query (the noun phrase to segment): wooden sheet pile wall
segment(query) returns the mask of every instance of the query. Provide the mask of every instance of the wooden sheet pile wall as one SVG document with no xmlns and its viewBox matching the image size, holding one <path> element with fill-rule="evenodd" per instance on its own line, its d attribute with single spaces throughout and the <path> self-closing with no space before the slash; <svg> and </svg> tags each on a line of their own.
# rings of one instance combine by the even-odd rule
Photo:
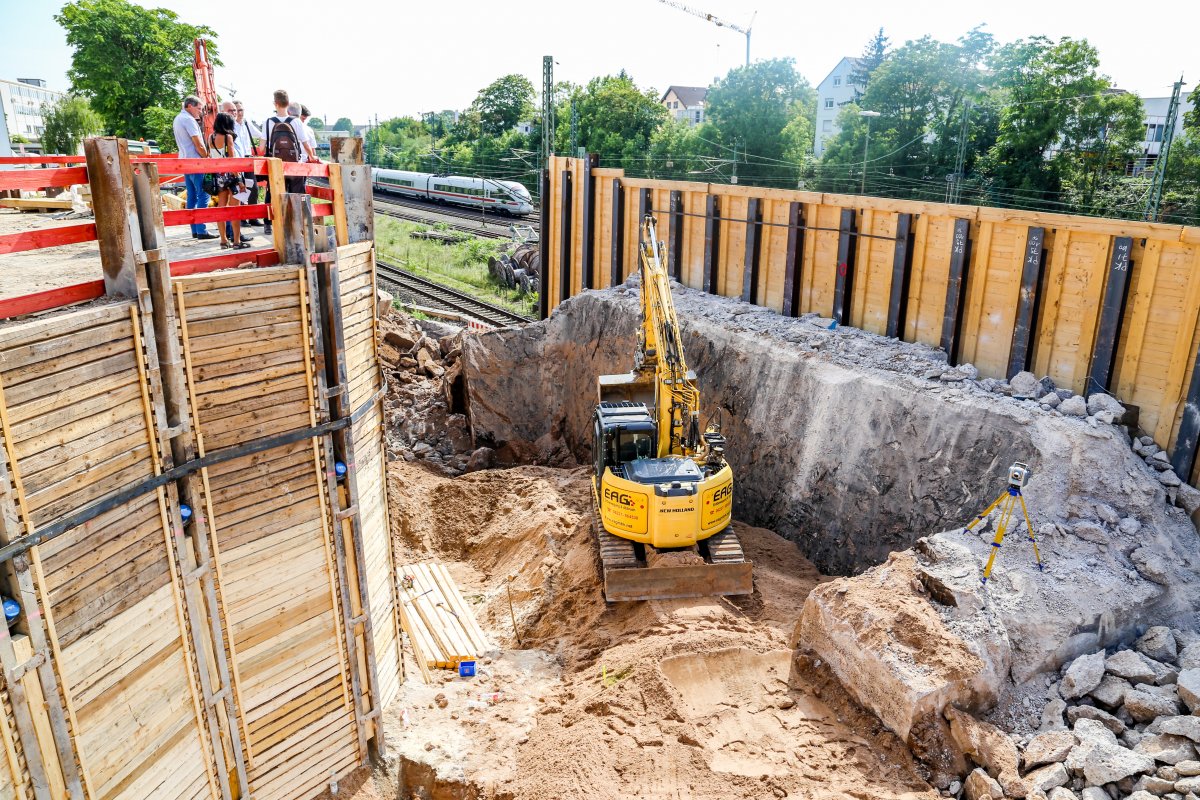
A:
<svg viewBox="0 0 1200 800">
<path fill-rule="evenodd" d="M 625 178 L 621 170 L 589 168 L 583 159 L 551 158 L 549 190 L 543 209 L 549 311 L 582 288 L 589 273 L 594 289 L 615 285 L 636 271 L 640 219 L 653 213 L 659 237 L 667 243 L 669 270 L 685 286 L 759 304 L 788 316 L 815 313 L 873 332 L 946 348 L 955 363 L 972 362 L 984 376 L 1005 378 L 1027 368 L 1077 392 L 1109 391 L 1140 409 L 1141 427 L 1172 453 L 1175 465 L 1193 480 L 1200 421 L 1187 423 L 1183 413 L 1189 397 L 1200 406 L 1200 381 L 1192 380 L 1200 342 L 1200 228 L 1042 213 L 751 187 Z"/>
<path fill-rule="evenodd" d="M 350 659 L 341 590 L 359 568 L 352 547 L 336 556 L 335 535 L 343 535 L 343 521 L 335 520 L 327 477 L 334 467 L 327 436 L 310 436 L 251 452 L 244 449 L 252 441 L 293 434 L 328 421 L 314 378 L 324 355 L 315 347 L 310 267 L 285 266 L 175 278 L 172 285 L 189 419 L 201 457 L 236 456 L 200 468 L 201 506 L 193 512 L 207 527 L 214 551 L 215 607 L 184 591 L 204 575 L 182 523 L 172 482 L 133 496 L 4 563 L 0 589 L 20 599 L 26 611 L 12 637 L 0 634 L 4 678 L 0 686 L 0 798 L 230 798 L 239 793 L 261 799 L 312 797 L 365 761 L 375 722 L 356 713 L 350 677 L 365 666 Z M 148 311 L 127 300 L 0 326 L 0 546 L 53 527 L 69 516 L 162 473 L 164 430 L 159 367 L 145 328 Z M 359 455 L 359 497 L 374 636 L 370 644 L 377 651 L 383 698 L 367 697 L 366 710 L 393 697 L 401 681 L 394 573 L 388 536 L 375 323 L 373 252 L 368 242 L 349 246 L 341 281 L 351 401 L 363 410 L 353 428 Z M 227 717 L 221 696 L 206 696 L 200 676 L 224 659 L 232 676 L 233 718 Z M 210 623 L 223 633 L 224 647 L 214 647 Z M 249 784 L 236 787 L 239 764 Z"/>
</svg>

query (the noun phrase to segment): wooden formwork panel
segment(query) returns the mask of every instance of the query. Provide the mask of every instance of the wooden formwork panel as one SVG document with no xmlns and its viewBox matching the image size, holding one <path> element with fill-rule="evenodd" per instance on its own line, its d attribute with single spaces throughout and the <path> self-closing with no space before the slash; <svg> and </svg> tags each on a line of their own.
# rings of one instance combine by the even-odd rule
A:
<svg viewBox="0 0 1200 800">
<path fill-rule="evenodd" d="M 375 656 L 380 685 L 380 705 L 386 706 L 398 693 L 402 674 L 396 590 L 395 564 L 387 518 L 386 471 L 381 400 L 377 399 L 352 427 L 366 575 L 373 626 Z M 355 253 L 351 248 L 339 248 L 339 267 L 347 369 L 351 376 L 350 407 L 356 410 L 364 407 L 382 387 L 382 374 L 377 352 L 378 333 L 374 311 L 374 249 Z M 371 311 L 364 316 L 359 309 L 366 300 L 372 300 Z"/>
<path fill-rule="evenodd" d="M 203 476 L 217 553 L 220 592 L 247 755 L 250 788 L 257 799 L 314 795 L 334 775 L 342 775 L 361 760 L 351 704 L 324 479 L 324 453 L 313 440 L 304 440 L 208 467 Z M 313 355 L 306 325 L 292 326 L 292 320 L 307 319 L 307 274 L 296 266 L 174 280 L 198 440 L 207 452 L 310 426 L 316 419 L 312 384 Z M 258 315 L 243 313 L 248 303 L 277 318 L 268 336 L 254 335 L 263 326 Z"/>
<path fill-rule="evenodd" d="M 806 313 L 816 313 L 826 316 L 833 315 L 834 296 L 838 270 L 838 248 L 840 216 L 841 208 L 822 204 L 808 204 L 805 209 L 807 230 L 804 243 L 803 272 L 801 300 L 801 312 Z"/>
<path fill-rule="evenodd" d="M 17 732 L 9 694 L 7 687 L 0 685 L 0 747 L 4 748 L 0 756 L 0 800 L 26 800 L 32 796 L 30 789 L 30 780 L 25 767 L 23 750 Z"/>
<path fill-rule="evenodd" d="M 891 296 L 897 217 L 897 213 L 866 208 L 862 211 L 859 218 L 855 262 L 851 311 L 851 325 L 881 335 L 885 334 L 887 326 L 889 302 Z"/>
<path fill-rule="evenodd" d="M 1078 393 L 1084 392 L 1100 314 L 1112 237 L 1106 234 L 1060 230 L 1055 233 L 1047 270 L 1034 369 L 1038 375 L 1050 375 L 1058 385 L 1071 388 Z"/>
<path fill-rule="evenodd" d="M 197 798 L 215 796 L 216 785 L 191 666 L 183 608 L 178 591 L 179 567 L 168 536 L 162 489 L 129 500 L 29 551 L 82 777 L 90 798 Z M 28 532 L 158 473 L 156 419 L 150 401 L 136 305 L 120 302 L 0 328 L 0 407 L 7 469 L 16 490 L 19 517 Z M 36 712 L 34 722 L 52 785 L 62 783 L 43 712 Z M 43 696 L 26 684 L 31 698 Z"/>
<path fill-rule="evenodd" d="M 1005 377 L 1007 369 L 1021 288 L 1022 267 L 1028 234 L 1028 226 L 987 221 L 981 224 L 976 249 L 973 253 L 967 292 L 967 305 L 963 327 L 962 361 L 973 363 L 984 375 Z"/>
</svg>

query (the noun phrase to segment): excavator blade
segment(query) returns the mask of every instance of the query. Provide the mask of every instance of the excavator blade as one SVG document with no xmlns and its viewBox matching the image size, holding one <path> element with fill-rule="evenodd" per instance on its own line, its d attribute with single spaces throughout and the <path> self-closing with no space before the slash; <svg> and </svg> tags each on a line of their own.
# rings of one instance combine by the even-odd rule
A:
<svg viewBox="0 0 1200 800">
<path fill-rule="evenodd" d="M 710 537 L 705 544 L 707 555 L 705 563 L 680 565 L 672 564 L 646 566 L 638 559 L 632 542 L 606 532 L 595 514 L 593 523 L 599 546 L 599 557 L 605 600 L 610 603 L 631 601 L 753 594 L 752 564 L 745 560 L 740 543 L 731 528 Z"/>
<path fill-rule="evenodd" d="M 753 594 L 751 562 L 742 563 L 630 568 L 604 570 L 604 593 L 606 601 L 613 602 Z"/>
</svg>

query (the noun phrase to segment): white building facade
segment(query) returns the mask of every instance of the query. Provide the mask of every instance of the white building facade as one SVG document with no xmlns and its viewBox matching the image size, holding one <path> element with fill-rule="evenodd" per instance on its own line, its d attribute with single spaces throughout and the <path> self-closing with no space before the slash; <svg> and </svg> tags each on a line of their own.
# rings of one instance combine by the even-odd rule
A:
<svg viewBox="0 0 1200 800">
<path fill-rule="evenodd" d="M 707 87 L 692 87 L 671 85 L 665 92 L 660 101 L 668 110 L 671 114 L 672 118 L 678 121 L 684 121 L 691 126 L 702 124 L 705 120 L 705 107 L 707 91 Z"/>
<path fill-rule="evenodd" d="M 44 128 L 42 109 L 46 103 L 53 102 L 64 96 L 66 93 L 47 88 L 45 80 L 33 78 L 23 78 L 15 80 L 0 79 L 0 102 L 5 110 L 8 132 L 10 137 L 21 136 L 31 141 L 40 141 Z"/>
<path fill-rule="evenodd" d="M 817 87 L 818 100 L 816 114 L 816 126 L 814 138 L 814 154 L 818 159 L 823 155 L 828 141 L 838 134 L 837 117 L 844 106 L 857 100 L 864 90 L 863 86 L 852 83 L 851 76 L 859 60 L 852 57 L 843 57 L 834 68 Z"/>
<path fill-rule="evenodd" d="M 1171 97 L 1156 97 L 1154 98 L 1142 98 L 1145 120 L 1145 134 L 1142 157 L 1134 164 L 1133 170 L 1135 174 L 1149 166 L 1158 158 L 1165 136 L 1167 118 Z M 1184 115 L 1194 108 L 1185 95 L 1181 98 L 1173 136 L 1177 139 L 1182 135 L 1184 126 Z"/>
</svg>

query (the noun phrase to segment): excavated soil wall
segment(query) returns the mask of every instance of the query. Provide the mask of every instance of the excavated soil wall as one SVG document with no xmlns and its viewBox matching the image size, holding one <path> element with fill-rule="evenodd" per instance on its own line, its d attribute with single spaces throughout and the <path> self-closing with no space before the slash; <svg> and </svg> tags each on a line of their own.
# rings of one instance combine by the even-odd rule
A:
<svg viewBox="0 0 1200 800">
<path fill-rule="evenodd" d="M 1081 397 L 1061 401 L 1080 416 L 999 394 L 968 365 L 949 370 L 940 351 L 837 326 L 817 317 L 789 319 L 746 304 L 675 287 L 688 361 L 698 374 L 706 410 L 721 408 L 736 477 L 735 516 L 791 538 L 823 572 L 850 576 L 821 587 L 808 596 L 794 642 L 829 666 L 852 696 L 933 763 L 944 757 L 945 725 L 939 714 L 948 705 L 979 711 L 993 707 L 1004 693 L 1075 656 L 1131 639 L 1140 626 L 1164 622 L 1195 630 L 1200 586 L 1196 531 L 1181 506 L 1195 507 L 1197 494 L 1168 471 L 1157 471 L 1131 450 L 1128 434 L 1097 413 L 1088 416 Z M 475 443 L 495 448 L 498 463 L 554 458 L 567 449 L 586 464 L 596 375 L 630 369 L 639 313 L 636 287 L 627 286 L 572 297 L 542 324 L 467 339 L 462 356 Z M 995 532 L 987 526 L 967 536 L 961 528 L 1005 490 L 1009 463 L 1027 461 L 1035 474 L 1025 491 L 1046 570 L 1037 570 L 1023 524 L 1006 541 L 991 581 L 981 588 L 981 570 Z"/>
<path fill-rule="evenodd" d="M 991 501 L 1002 485 L 1003 471 L 1013 460 L 1027 460 L 1037 472 L 1041 456 L 1017 415 L 941 391 L 922 380 L 899 380 L 895 370 L 914 375 L 942 366 L 928 347 L 893 342 L 877 353 L 881 339 L 852 329 L 831 331 L 809 321 L 791 320 L 761 311 L 738 313 L 753 307 L 683 291 L 677 300 L 684 322 L 684 350 L 699 379 L 704 414 L 720 408 L 736 478 L 735 516 L 790 538 L 827 574 L 853 574 L 878 563 L 923 535 L 957 525 Z M 549 325 L 480 336 L 465 349 L 471 422 L 477 443 L 499 448 L 518 460 L 545 434 L 561 439 L 582 464 L 588 461 L 597 375 L 631 368 L 639 313 L 635 294 L 620 291 L 586 294 L 567 302 Z M 772 336 L 761 332 L 767 324 L 780 327 Z"/>
</svg>

